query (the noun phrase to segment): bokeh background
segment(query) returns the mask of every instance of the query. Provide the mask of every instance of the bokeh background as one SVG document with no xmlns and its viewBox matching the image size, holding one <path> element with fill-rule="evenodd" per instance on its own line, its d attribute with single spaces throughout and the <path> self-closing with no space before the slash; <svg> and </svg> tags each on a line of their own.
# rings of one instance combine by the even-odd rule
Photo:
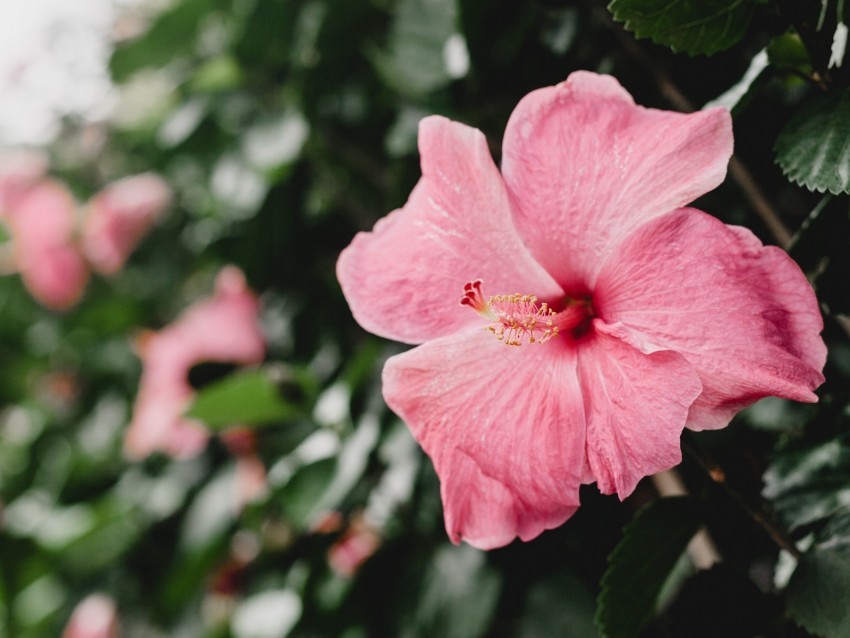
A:
<svg viewBox="0 0 850 638">
<path fill-rule="evenodd" d="M 7 258 L 0 285 L 0 637 L 61 636 L 75 607 L 92 594 L 104 594 L 117 615 L 122 636 L 247 638 L 392 636 L 441 638 L 595 636 L 600 582 L 625 524 L 658 493 L 648 479 L 623 503 L 586 485 L 578 514 L 561 528 L 489 553 L 449 544 L 443 529 L 438 482 L 429 461 L 380 398 L 380 365 L 403 347 L 369 335 L 353 321 L 334 275 L 336 257 L 354 235 L 404 203 L 419 175 L 416 134 L 419 118 L 435 112 L 483 129 L 498 161 L 503 126 L 520 97 L 580 69 L 614 74 L 642 105 L 671 109 L 698 108 L 719 97 L 735 111 L 736 154 L 744 171 L 696 204 L 724 221 L 747 226 L 768 243 L 783 243 L 777 220 L 795 235 L 791 253 L 812 276 L 825 309 L 830 361 L 819 407 L 769 399 L 744 412 L 727 430 L 688 437 L 682 473 L 724 562 L 697 574 L 685 557 L 660 578 L 667 583 L 643 636 L 804 636 L 783 596 L 789 561 L 753 514 L 764 515 L 798 541 L 818 533 L 850 504 L 850 451 L 846 435 L 850 348 L 836 314 L 849 310 L 847 195 L 823 196 L 789 182 L 775 162 L 774 141 L 800 104 L 818 91 L 809 79 L 824 61 L 810 58 L 781 3 L 756 3 L 739 41 L 722 52 L 692 57 L 634 37 L 596 0 L 34 0 L 0 5 L 0 146 L 47 151 L 50 175 L 66 183 L 80 203 L 119 178 L 152 170 L 173 189 L 173 201 L 116 275 L 93 276 L 77 305 L 53 311 L 33 299 Z M 205 449 L 188 459 L 161 453 L 131 459 L 123 444 L 139 386 L 144 338 L 213 293 L 215 275 L 228 263 L 240 268 L 260 301 L 260 322 L 268 345 L 264 363 L 249 367 L 199 360 L 187 377 L 200 398 L 195 413 L 214 434 Z M 240 459 L 260 460 L 265 475 L 250 495 L 240 491 Z M 826 53 L 839 17 L 833 4 L 818 35 Z M 816 22 L 822 2 L 798 2 L 804 24 Z M 846 575 L 830 591 L 850 591 Z M 723 468 L 721 482 L 702 467 Z"/>
</svg>

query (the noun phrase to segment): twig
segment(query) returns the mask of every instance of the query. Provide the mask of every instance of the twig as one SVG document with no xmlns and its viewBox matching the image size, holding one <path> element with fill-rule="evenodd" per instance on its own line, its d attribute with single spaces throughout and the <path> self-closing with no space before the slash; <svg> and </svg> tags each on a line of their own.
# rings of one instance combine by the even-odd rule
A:
<svg viewBox="0 0 850 638">
<path fill-rule="evenodd" d="M 723 488 L 726 493 L 740 506 L 751 519 L 764 529 L 778 547 L 788 552 L 796 559 L 801 558 L 802 554 L 793 543 L 774 523 L 767 515 L 752 506 L 736 491 L 726 482 L 726 475 L 721 466 L 715 462 L 706 460 L 705 456 L 693 445 L 683 441 L 682 448 L 687 451 L 706 472 L 713 482 Z"/>
</svg>

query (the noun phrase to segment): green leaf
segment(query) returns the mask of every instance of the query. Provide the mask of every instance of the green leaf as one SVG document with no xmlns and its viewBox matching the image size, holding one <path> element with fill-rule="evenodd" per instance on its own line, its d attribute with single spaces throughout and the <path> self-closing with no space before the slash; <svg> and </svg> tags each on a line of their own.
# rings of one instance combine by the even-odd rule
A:
<svg viewBox="0 0 850 638">
<path fill-rule="evenodd" d="M 557 573 L 536 584 L 529 590 L 525 608 L 518 627 L 517 638 L 538 638 L 542 636 L 574 636 L 588 638 L 598 636 L 593 621 L 595 606 L 593 597 L 587 586 L 571 571 Z"/>
<path fill-rule="evenodd" d="M 731 47 L 743 37 L 753 12 L 756 0 L 613 0 L 608 6 L 616 21 L 623 22 L 626 29 L 633 32 L 637 38 L 650 38 L 655 43 L 669 46 L 674 52 L 683 52 L 690 55 L 705 54 L 709 55 Z"/>
<path fill-rule="evenodd" d="M 767 52 L 770 63 L 778 68 L 793 69 L 803 71 L 809 70 L 811 66 L 811 58 L 800 37 L 797 33 L 787 33 L 776 37 L 771 41 L 767 48 Z"/>
<path fill-rule="evenodd" d="M 786 590 L 788 613 L 793 619 L 807 630 L 827 638 L 847 638 L 850 634 L 850 607 L 847 603 L 850 598 L 850 546 L 845 545 L 826 547 L 816 547 L 801 558 Z"/>
<path fill-rule="evenodd" d="M 474 638 L 484 635 L 490 623 L 498 601 L 501 585 L 499 574 L 487 563 L 486 554 L 465 545 L 457 547 L 445 545 L 437 549 L 423 580 L 423 586 L 418 598 L 417 609 L 411 624 L 415 631 L 407 631 L 409 636 L 439 636 L 443 638 Z"/>
<path fill-rule="evenodd" d="M 373 54 L 374 63 L 386 83 L 402 93 L 416 97 L 421 96 L 442 87 L 452 80 L 454 76 L 445 56 L 447 44 L 457 29 L 457 11 L 456 0 L 402 0 L 398 6 L 391 30 L 387 51 Z"/>
<path fill-rule="evenodd" d="M 138 38 L 119 47 L 113 53 L 110 62 L 110 69 L 115 81 L 121 83 L 125 81 L 134 73 L 144 68 L 162 67 L 182 55 L 191 54 L 197 31 L 203 17 L 218 4 L 217 0 L 183 0 L 157 17 L 147 32 Z"/>
<path fill-rule="evenodd" d="M 850 499 L 850 448 L 840 440 L 833 440 L 802 451 L 793 450 L 779 455 L 765 472 L 763 496 L 770 501 L 785 527 L 792 530 L 826 518 L 831 515 Z"/>
<path fill-rule="evenodd" d="M 282 489 L 276 495 L 288 520 L 299 528 L 307 528 L 314 522 L 313 518 L 319 511 L 320 501 L 331 485 L 333 481 L 337 466 L 336 458 L 326 458 L 303 466 L 297 470 Z"/>
<path fill-rule="evenodd" d="M 797 109 L 781 132 L 776 142 L 777 162 L 789 179 L 813 191 L 822 192 L 828 191 L 834 194 L 850 193 L 850 88 L 813 96 Z"/>
<path fill-rule="evenodd" d="M 275 384 L 264 370 L 250 370 L 234 374 L 223 380 L 205 387 L 198 393 L 194 401 L 187 411 L 185 416 L 203 421 L 209 428 L 218 429 L 233 425 L 255 425 L 282 420 L 292 415 L 294 410 L 280 398 Z"/>
<path fill-rule="evenodd" d="M 609 566 L 602 579 L 596 618 L 597 627 L 602 638 L 632 638 L 638 636 L 642 627 L 652 614 L 662 587 L 691 539 L 701 525 L 701 519 L 695 501 L 685 497 L 658 499 L 641 510 L 625 528 L 623 538 L 609 557 Z"/>
</svg>

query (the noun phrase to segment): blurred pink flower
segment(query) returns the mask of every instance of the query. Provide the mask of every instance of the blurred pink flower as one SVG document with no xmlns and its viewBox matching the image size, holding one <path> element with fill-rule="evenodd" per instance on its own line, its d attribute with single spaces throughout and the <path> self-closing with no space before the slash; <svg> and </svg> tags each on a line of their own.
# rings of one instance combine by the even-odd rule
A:
<svg viewBox="0 0 850 638">
<path fill-rule="evenodd" d="M 142 376 L 131 423 L 125 437 L 125 452 L 132 458 L 141 458 L 157 450 L 178 458 L 190 457 L 200 452 L 208 441 L 208 432 L 200 423 L 182 416 L 195 394 L 188 380 L 188 373 L 193 366 L 205 362 L 222 362 L 248 365 L 261 363 L 265 354 L 265 342 L 258 321 L 258 301 L 255 294 L 247 287 L 244 276 L 239 269 L 231 266 L 224 268 L 217 276 L 214 297 L 199 302 L 188 309 L 172 324 L 145 337 L 139 347 L 143 366 Z"/>
<path fill-rule="evenodd" d="M 125 178 L 112 183 L 95 195 L 89 202 L 82 235 L 82 248 L 93 269 L 102 274 L 114 274 L 123 268 L 125 261 L 159 216 L 169 206 L 171 199 L 171 189 L 158 175 L 147 173 Z"/>
<path fill-rule="evenodd" d="M 345 578 L 351 578 L 370 557 L 377 551 L 381 544 L 381 536 L 364 519 L 362 514 L 354 517 L 345 533 L 329 548 L 327 557 L 329 565 L 336 573 Z"/>
<path fill-rule="evenodd" d="M 88 267 L 75 242 L 76 204 L 72 195 L 62 183 L 45 179 L 17 196 L 6 212 L 6 218 L 13 241 L 14 261 L 30 294 L 46 307 L 57 310 L 65 310 L 75 305 L 84 292 L 89 276 Z"/>
<path fill-rule="evenodd" d="M 698 430 L 724 427 L 738 410 L 769 394 L 813 403 L 825 358 L 821 319 L 814 293 L 797 265 L 780 249 L 765 246 L 745 228 L 727 226 L 699 210 L 681 207 L 721 183 L 732 151 L 731 118 L 726 110 L 712 109 L 688 115 L 638 107 L 614 78 L 578 71 L 561 84 L 532 92 L 519 103 L 505 129 L 501 175 L 480 131 L 440 117 L 425 118 L 419 128 L 422 177 L 404 207 L 378 222 L 372 232 L 359 234 L 338 260 L 338 277 L 356 320 L 365 328 L 384 337 L 422 345 L 388 360 L 383 373 L 383 395 L 432 459 L 440 479 L 447 531 L 453 542 L 464 540 L 480 548 L 499 547 L 518 537 L 526 541 L 565 522 L 579 506 L 579 485 L 596 481 L 601 492 L 628 496 L 642 477 L 675 466 L 681 458 L 679 437 L 684 427 Z"/>
<path fill-rule="evenodd" d="M 103 274 L 113 274 L 122 268 L 129 255 L 159 215 L 170 203 L 171 191 L 162 179 L 150 173 L 125 178 L 112 183 L 94 196 L 82 214 L 67 186 L 56 180 L 45 178 L 47 163 L 46 156 L 35 151 L 23 151 L 0 156 L 0 219 L 6 220 L 12 239 L 14 265 L 9 269 L 20 271 L 25 285 L 34 298 L 47 307 L 56 310 L 67 310 L 79 301 L 89 280 L 89 266 Z M 78 224 L 81 219 L 83 224 L 81 247 Z"/>
<path fill-rule="evenodd" d="M 79 603 L 74 610 L 62 634 L 62 638 L 119 638 L 119 627 L 117 611 L 113 600 L 108 596 L 101 594 L 92 594 Z"/>
</svg>

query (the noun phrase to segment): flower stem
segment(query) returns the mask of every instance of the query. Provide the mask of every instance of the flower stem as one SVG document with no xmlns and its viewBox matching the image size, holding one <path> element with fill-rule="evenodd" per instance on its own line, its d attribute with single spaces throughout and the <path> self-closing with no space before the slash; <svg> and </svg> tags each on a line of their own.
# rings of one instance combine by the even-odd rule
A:
<svg viewBox="0 0 850 638">
<path fill-rule="evenodd" d="M 764 530 L 778 547 L 788 552 L 796 559 L 801 558 L 802 554 L 794 544 L 767 514 L 753 506 L 727 482 L 725 472 L 717 462 L 706 458 L 708 456 L 702 451 L 697 449 L 695 444 L 683 441 L 682 448 L 703 468 L 714 483 L 718 485 L 743 509 L 746 514 Z"/>
</svg>

